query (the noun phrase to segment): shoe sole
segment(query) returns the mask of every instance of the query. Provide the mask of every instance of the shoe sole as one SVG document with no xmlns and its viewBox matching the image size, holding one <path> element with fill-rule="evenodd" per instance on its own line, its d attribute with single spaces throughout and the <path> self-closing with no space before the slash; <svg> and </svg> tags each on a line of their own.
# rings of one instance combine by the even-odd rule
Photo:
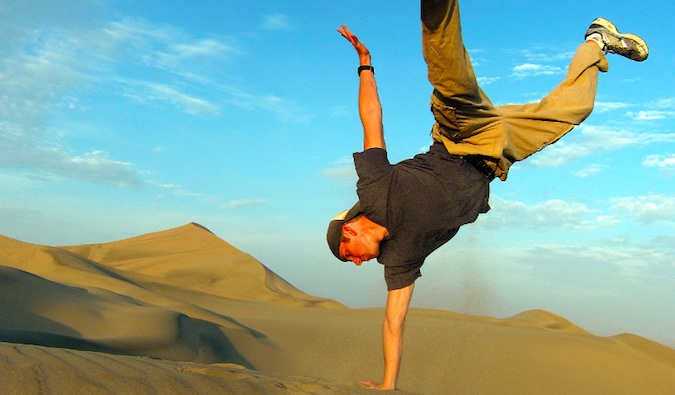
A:
<svg viewBox="0 0 675 395">
<path fill-rule="evenodd" d="M 640 57 L 637 59 L 631 58 L 632 60 L 639 61 L 644 61 L 648 56 L 649 51 L 646 43 L 643 39 L 638 36 L 634 34 L 626 33 L 628 34 L 620 33 L 614 24 L 608 20 L 601 18 L 596 18 L 591 24 L 588 30 L 598 27 L 604 28 L 607 32 L 615 38 L 619 40 L 629 39 L 633 41 L 637 44 L 636 49 Z"/>
</svg>

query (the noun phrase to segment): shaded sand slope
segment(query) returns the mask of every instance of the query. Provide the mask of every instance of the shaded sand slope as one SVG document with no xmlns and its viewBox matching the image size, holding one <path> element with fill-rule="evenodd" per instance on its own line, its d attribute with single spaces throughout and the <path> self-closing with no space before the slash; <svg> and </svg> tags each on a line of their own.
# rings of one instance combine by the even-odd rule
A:
<svg viewBox="0 0 675 395">
<path fill-rule="evenodd" d="M 349 309 L 333 301 L 308 295 L 290 285 L 249 255 L 241 252 L 197 224 L 190 225 L 110 243 L 57 248 L 29 244 L 0 236 L 0 343 L 0 393 L 173 393 L 361 393 L 355 383 L 364 377 L 380 378 L 382 368 L 380 337 L 383 309 Z M 516 394 L 529 393 L 672 394 L 675 387 L 675 350 L 633 335 L 599 338 L 559 316 L 543 311 L 529 311 L 507 319 L 468 316 L 448 312 L 413 309 L 408 316 L 404 361 L 398 386 L 409 393 Z"/>
<path fill-rule="evenodd" d="M 372 392 L 353 386 L 341 385 L 318 379 L 267 374 L 242 368 L 235 365 L 223 364 L 205 366 L 190 363 L 88 352 L 33 346 L 0 343 L 0 393 L 20 395 L 49 394 L 191 394 L 346 394 L 367 394 Z"/>
</svg>

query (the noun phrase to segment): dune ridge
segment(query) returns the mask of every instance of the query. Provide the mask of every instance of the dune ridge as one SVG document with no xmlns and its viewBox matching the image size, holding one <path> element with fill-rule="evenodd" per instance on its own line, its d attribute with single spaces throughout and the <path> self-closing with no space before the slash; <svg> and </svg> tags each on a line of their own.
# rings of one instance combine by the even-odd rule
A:
<svg viewBox="0 0 675 395">
<path fill-rule="evenodd" d="M 60 247 L 34 245 L 0 235 L 0 393 L 28 394 L 41 393 L 261 393 L 365 393 L 356 382 L 367 377 L 379 378 L 382 368 L 380 338 L 383 309 L 350 309 L 337 302 L 301 292 L 255 259 L 222 240 L 201 225 L 192 224 L 108 243 Z M 601 338 L 554 314 L 540 310 L 528 311 L 508 318 L 478 317 L 437 310 L 412 309 L 407 322 L 405 352 L 399 386 L 405 393 L 440 394 L 528 393 L 671 394 L 675 388 L 675 350 L 628 333 Z"/>
<path fill-rule="evenodd" d="M 108 243 L 66 247 L 61 248 L 114 269 L 151 276 L 155 279 L 159 278 L 170 284 L 190 289 L 196 289 L 200 292 L 236 299 L 251 300 L 307 306 L 319 305 L 323 307 L 340 308 L 345 307 L 334 301 L 310 296 L 298 290 L 252 257 L 219 238 L 207 229 L 197 223 L 191 223 L 184 226 L 164 231 L 151 233 L 119 241 Z"/>
</svg>

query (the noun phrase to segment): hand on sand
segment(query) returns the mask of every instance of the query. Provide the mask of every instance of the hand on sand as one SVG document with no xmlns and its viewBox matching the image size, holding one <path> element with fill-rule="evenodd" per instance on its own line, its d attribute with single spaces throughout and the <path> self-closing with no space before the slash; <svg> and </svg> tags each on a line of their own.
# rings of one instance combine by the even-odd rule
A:
<svg viewBox="0 0 675 395">
<path fill-rule="evenodd" d="M 369 389 L 386 390 L 395 390 L 395 388 L 386 388 L 383 384 L 379 384 L 370 379 L 366 379 L 361 381 L 362 385 Z"/>
</svg>

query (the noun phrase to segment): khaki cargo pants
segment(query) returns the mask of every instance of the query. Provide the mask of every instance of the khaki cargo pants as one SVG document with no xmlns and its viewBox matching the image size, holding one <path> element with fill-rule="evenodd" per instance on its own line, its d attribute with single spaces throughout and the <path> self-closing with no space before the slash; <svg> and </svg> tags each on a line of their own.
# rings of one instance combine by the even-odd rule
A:
<svg viewBox="0 0 675 395">
<path fill-rule="evenodd" d="M 450 153 L 458 155 L 481 155 L 493 159 L 497 177 L 505 181 L 510 166 L 555 142 L 590 115 L 594 105 L 599 71 L 607 71 L 608 64 L 604 54 L 595 43 L 585 43 L 579 46 L 569 66 L 567 75 L 561 84 L 539 102 L 520 105 L 494 106 L 478 85 L 469 56 L 463 45 L 458 0 L 421 0 L 423 51 L 428 67 L 428 77 L 434 89 L 431 99 L 431 108 L 436 121 L 432 129 L 432 138 L 443 143 Z"/>
</svg>

